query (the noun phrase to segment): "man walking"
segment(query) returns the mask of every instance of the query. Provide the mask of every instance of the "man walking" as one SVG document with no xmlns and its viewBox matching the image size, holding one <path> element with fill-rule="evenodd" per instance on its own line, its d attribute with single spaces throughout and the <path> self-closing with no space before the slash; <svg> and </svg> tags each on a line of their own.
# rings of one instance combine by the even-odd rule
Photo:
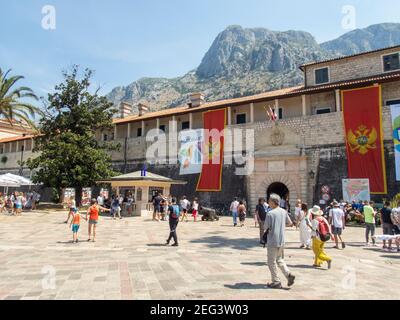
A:
<svg viewBox="0 0 400 320">
<path fill-rule="evenodd" d="M 289 287 L 294 284 L 295 276 L 291 274 L 284 260 L 285 231 L 286 225 L 293 226 L 293 224 L 288 215 L 287 211 L 279 207 L 281 198 L 276 194 L 271 194 L 268 203 L 271 209 L 266 216 L 264 228 L 267 233 L 267 252 L 268 266 L 271 273 L 272 282 L 267 285 L 270 289 L 281 289 L 282 287 L 281 281 L 278 275 L 277 267 L 279 267 L 287 279 Z"/>
<path fill-rule="evenodd" d="M 332 232 L 334 236 L 335 244 L 335 249 L 339 249 L 338 240 L 340 239 L 342 249 L 346 248 L 345 247 L 345 243 L 342 239 L 342 233 L 345 228 L 345 216 L 344 211 L 340 208 L 340 204 L 336 201 L 334 201 L 332 205 L 333 207 L 329 212 L 329 223 L 332 227 Z"/>
<path fill-rule="evenodd" d="M 177 232 L 176 231 L 179 222 L 180 210 L 179 206 L 176 203 L 176 199 L 172 198 L 171 204 L 168 208 L 169 217 L 169 221 L 170 233 L 168 238 L 166 242 L 166 245 L 170 245 L 169 244 L 172 238 L 174 240 L 174 244 L 171 246 L 178 246 Z"/>
<path fill-rule="evenodd" d="M 264 227 L 266 216 L 266 214 L 269 209 L 264 198 L 260 198 L 257 206 L 255 211 L 257 222 L 259 226 L 260 234 L 260 244 L 265 245 L 264 240 L 263 242 L 264 231 Z"/>
<path fill-rule="evenodd" d="M 388 235 L 393 236 L 394 234 L 394 226 L 391 219 L 392 209 L 391 207 L 390 209 L 390 202 L 386 201 L 383 208 L 381 209 L 380 214 L 381 219 L 382 223 L 383 235 Z M 392 240 L 388 240 L 388 248 L 386 245 L 386 240 L 383 240 L 383 249 L 388 249 L 390 252 L 392 249 Z"/>
<path fill-rule="evenodd" d="M 373 246 L 376 246 L 374 235 L 375 235 L 375 226 L 376 220 L 375 222 L 376 213 L 373 207 L 374 202 L 370 201 L 372 202 L 365 201 L 365 203 L 363 209 L 364 219 L 366 226 L 365 239 L 366 237 L 366 245 L 368 246 L 370 245 L 369 240 L 369 234 L 371 233 L 372 242 Z"/>
<path fill-rule="evenodd" d="M 232 214 L 234 227 L 238 226 L 237 225 L 238 211 L 239 203 L 237 198 L 235 197 L 233 202 L 232 202 L 230 206 L 230 210 Z"/>
</svg>

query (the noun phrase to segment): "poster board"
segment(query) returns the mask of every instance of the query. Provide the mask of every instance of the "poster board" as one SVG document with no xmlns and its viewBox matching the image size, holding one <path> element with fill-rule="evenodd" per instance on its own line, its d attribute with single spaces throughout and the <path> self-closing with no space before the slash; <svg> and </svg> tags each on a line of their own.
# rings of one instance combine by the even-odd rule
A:
<svg viewBox="0 0 400 320">
<path fill-rule="evenodd" d="M 68 188 L 64 189 L 64 198 L 63 202 L 67 204 L 73 199 L 71 198 L 75 198 L 75 189 L 73 188 Z"/>
<path fill-rule="evenodd" d="M 343 195 L 343 200 L 348 202 L 357 201 L 355 202 L 364 201 L 370 201 L 370 188 L 369 179 L 343 179 L 342 181 Z"/>
<path fill-rule="evenodd" d="M 202 145 L 204 140 L 203 131 L 202 129 L 198 130 L 188 130 L 180 132 L 179 139 L 181 144 L 178 157 L 179 157 L 180 169 L 180 175 L 186 175 L 197 174 L 201 172 L 202 168 Z"/>
<path fill-rule="evenodd" d="M 81 202 L 82 206 L 88 206 L 90 205 L 91 197 L 91 188 L 83 188 L 82 191 L 82 198 Z"/>
</svg>

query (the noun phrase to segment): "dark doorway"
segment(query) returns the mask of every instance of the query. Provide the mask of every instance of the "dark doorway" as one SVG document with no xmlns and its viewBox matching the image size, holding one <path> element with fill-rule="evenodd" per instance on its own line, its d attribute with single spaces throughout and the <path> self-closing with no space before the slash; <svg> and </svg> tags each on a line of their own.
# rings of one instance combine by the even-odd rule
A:
<svg viewBox="0 0 400 320">
<path fill-rule="evenodd" d="M 270 195 L 274 193 L 279 195 L 281 198 L 285 199 L 289 197 L 289 191 L 285 184 L 277 182 L 275 183 L 273 183 L 268 187 L 267 192 L 267 199 L 269 200 Z"/>
</svg>

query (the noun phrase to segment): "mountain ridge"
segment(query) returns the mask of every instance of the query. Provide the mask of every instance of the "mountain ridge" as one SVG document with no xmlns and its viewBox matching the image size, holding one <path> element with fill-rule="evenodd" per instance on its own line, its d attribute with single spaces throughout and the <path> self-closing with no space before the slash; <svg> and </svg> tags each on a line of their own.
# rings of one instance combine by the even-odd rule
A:
<svg viewBox="0 0 400 320">
<path fill-rule="evenodd" d="M 296 30 L 280 31 L 274 31 L 264 28 L 244 28 L 238 25 L 231 25 L 219 33 L 204 56 L 198 67 L 181 76 L 173 78 L 159 77 L 155 78 L 145 77 L 139 79 L 126 86 L 120 86 L 113 89 L 106 97 L 116 105 L 122 101 L 133 103 L 134 107 L 133 113 L 137 111 L 137 104 L 141 102 L 149 103 L 151 111 L 183 105 L 188 102 L 188 95 L 193 92 L 202 92 L 208 101 L 212 101 L 255 94 L 263 92 L 297 85 L 303 82 L 303 74 L 298 68 L 301 64 L 345 56 L 396 45 L 400 44 L 400 23 L 383 23 L 372 25 L 366 28 L 353 30 L 335 39 L 318 44 L 311 33 Z"/>
</svg>

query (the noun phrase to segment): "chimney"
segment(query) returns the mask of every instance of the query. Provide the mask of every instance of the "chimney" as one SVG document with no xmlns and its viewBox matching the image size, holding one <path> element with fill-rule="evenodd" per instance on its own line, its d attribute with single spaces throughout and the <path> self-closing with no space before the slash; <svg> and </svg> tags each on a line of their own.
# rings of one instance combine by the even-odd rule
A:
<svg viewBox="0 0 400 320">
<path fill-rule="evenodd" d="M 205 101 L 204 97 L 202 93 L 192 93 L 191 95 L 190 93 L 190 98 L 189 107 L 198 107 L 202 105 Z"/>
<path fill-rule="evenodd" d="M 126 102 L 120 102 L 119 108 L 120 114 L 120 118 L 124 118 L 129 115 L 132 114 L 133 106 L 130 104 Z"/>
<path fill-rule="evenodd" d="M 144 115 L 149 109 L 149 106 L 147 104 L 143 103 L 139 103 L 138 107 L 139 115 L 140 116 Z"/>
</svg>

